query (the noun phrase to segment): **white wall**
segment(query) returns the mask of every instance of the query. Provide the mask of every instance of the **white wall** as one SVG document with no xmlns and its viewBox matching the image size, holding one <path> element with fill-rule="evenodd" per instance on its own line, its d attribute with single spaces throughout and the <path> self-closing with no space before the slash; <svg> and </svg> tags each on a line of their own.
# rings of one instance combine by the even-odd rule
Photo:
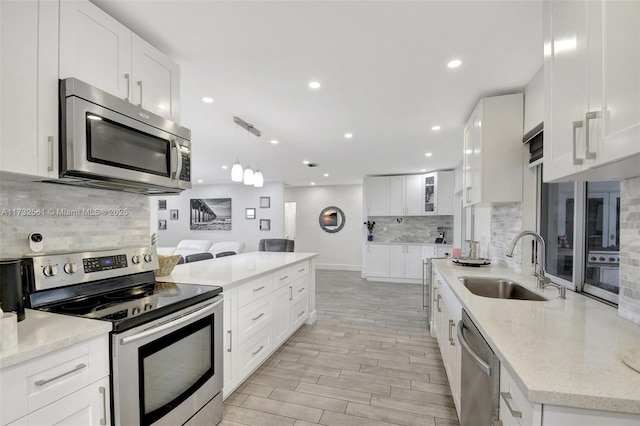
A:
<svg viewBox="0 0 640 426">
<path fill-rule="evenodd" d="M 310 252 L 315 252 L 319 254 L 316 265 L 320 269 L 331 269 L 361 271 L 362 267 L 362 241 L 364 229 L 362 211 L 363 190 L 362 185 L 346 185 L 342 186 L 322 186 L 285 188 L 284 195 L 285 202 L 296 202 L 297 211 L 295 251 Z M 319 216 L 321 211 L 328 206 L 334 206 L 339 208 L 345 213 L 345 227 L 337 233 L 328 233 L 322 230 L 319 225 Z"/>
<path fill-rule="evenodd" d="M 544 77 L 543 68 L 542 66 L 526 86 L 524 94 L 524 130 L 523 134 L 525 134 L 531 130 L 537 125 L 543 121 L 544 117 Z"/>
<path fill-rule="evenodd" d="M 227 241 L 239 241 L 246 244 L 245 251 L 257 251 L 258 241 L 264 238 L 282 238 L 284 233 L 284 216 L 283 183 L 277 183 L 265 183 L 264 188 L 256 188 L 244 185 L 240 183 L 223 185 L 196 185 L 190 190 L 185 190 L 178 196 L 164 196 L 150 197 L 151 225 L 153 231 L 158 233 L 158 246 L 176 246 L 181 239 L 204 239 L 216 242 Z M 190 202 L 191 198 L 232 198 L 232 229 L 228 231 L 190 231 Z M 261 231 L 259 227 L 260 219 L 271 219 L 271 231 Z M 256 219 L 250 220 L 245 218 L 245 208 L 256 208 Z M 270 208 L 259 208 L 259 197 L 270 197 Z M 157 225 L 160 219 L 167 219 L 167 230 L 157 231 Z M 179 220 L 170 220 L 170 209 L 179 209 Z M 159 199 L 166 200 L 167 204 L 167 210 L 158 210 L 158 203 Z"/>
</svg>

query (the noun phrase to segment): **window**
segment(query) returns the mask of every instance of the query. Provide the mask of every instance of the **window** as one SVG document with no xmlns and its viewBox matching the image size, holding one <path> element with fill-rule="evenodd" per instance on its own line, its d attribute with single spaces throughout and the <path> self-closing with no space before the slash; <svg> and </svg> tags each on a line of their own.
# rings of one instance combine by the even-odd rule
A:
<svg viewBox="0 0 640 426">
<path fill-rule="evenodd" d="M 539 210 L 539 230 L 546 243 L 546 268 L 549 275 L 554 277 L 554 281 L 559 282 L 577 290 L 617 304 L 619 287 L 619 246 L 620 186 L 619 181 L 595 182 L 582 182 L 542 183 L 542 166 L 539 166 L 540 187 Z"/>
</svg>

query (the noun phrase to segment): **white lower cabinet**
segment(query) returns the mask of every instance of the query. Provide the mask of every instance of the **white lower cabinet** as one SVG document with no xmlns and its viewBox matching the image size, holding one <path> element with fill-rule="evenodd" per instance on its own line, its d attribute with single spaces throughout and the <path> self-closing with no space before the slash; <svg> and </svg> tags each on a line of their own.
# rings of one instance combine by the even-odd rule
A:
<svg viewBox="0 0 640 426">
<path fill-rule="evenodd" d="M 423 276 L 423 261 L 424 257 L 422 245 L 408 244 L 368 244 L 366 256 L 366 270 L 367 278 L 382 279 L 380 280 L 413 283 L 418 284 L 422 282 Z"/>
<path fill-rule="evenodd" d="M 531 403 L 527 400 L 503 365 L 500 366 L 500 395 L 499 416 L 504 426 L 541 425 L 541 405 Z"/>
<path fill-rule="evenodd" d="M 0 413 L 0 423 L 15 425 L 36 425 L 40 426 L 57 424 L 74 425 L 103 425 L 110 424 L 109 349 L 109 335 L 103 335 L 89 340 L 2 370 Z"/>
<path fill-rule="evenodd" d="M 311 277 L 311 267 L 309 262 L 305 261 L 282 269 L 276 272 L 248 282 L 229 290 L 224 290 L 224 320 L 225 340 L 223 397 L 227 397 L 309 318 L 309 308 Z"/>
<path fill-rule="evenodd" d="M 367 244 L 366 263 L 366 269 L 367 277 L 373 277 L 388 278 L 390 275 L 390 246 L 386 245 L 381 245 Z"/>
</svg>

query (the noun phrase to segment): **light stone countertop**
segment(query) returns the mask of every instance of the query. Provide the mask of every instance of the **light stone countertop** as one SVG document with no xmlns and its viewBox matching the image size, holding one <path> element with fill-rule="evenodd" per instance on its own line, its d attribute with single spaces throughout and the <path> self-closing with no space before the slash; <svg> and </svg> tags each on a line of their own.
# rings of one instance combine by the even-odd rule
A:
<svg viewBox="0 0 640 426">
<path fill-rule="evenodd" d="M 236 255 L 178 265 L 173 270 L 170 275 L 163 277 L 157 277 L 157 281 L 221 286 L 225 289 L 231 288 L 258 277 L 286 267 L 290 265 L 316 257 L 317 253 L 287 252 L 249 252 Z"/>
<path fill-rule="evenodd" d="M 428 246 L 434 246 L 432 245 L 443 247 L 453 247 L 453 245 L 448 243 L 441 244 L 441 243 L 435 244 L 437 243 L 429 242 L 422 242 L 418 243 L 412 242 L 398 242 L 396 241 L 392 242 L 388 242 L 375 241 L 371 242 L 366 242 L 366 244 L 371 245 L 405 245 Z"/>
<path fill-rule="evenodd" d="M 550 287 L 542 291 L 536 289 L 535 277 L 529 274 L 523 275 L 504 267 L 466 267 L 454 264 L 449 260 L 435 260 L 433 264 L 444 278 L 502 363 L 512 375 L 529 401 L 535 403 L 619 412 L 640 414 L 640 374 L 622 362 L 621 353 L 626 350 L 640 347 L 640 326 L 617 316 L 617 309 L 569 290 L 565 300 L 558 299 L 558 289 Z M 507 278 L 525 285 L 549 298 L 548 302 L 494 299 L 473 295 L 457 279 L 462 276 L 487 276 Z"/>
<path fill-rule="evenodd" d="M 18 342 L 17 346 L 0 351 L 0 368 L 5 368 L 64 348 L 100 335 L 109 333 L 113 328 L 110 322 L 26 309 L 25 320 L 18 322 Z"/>
</svg>

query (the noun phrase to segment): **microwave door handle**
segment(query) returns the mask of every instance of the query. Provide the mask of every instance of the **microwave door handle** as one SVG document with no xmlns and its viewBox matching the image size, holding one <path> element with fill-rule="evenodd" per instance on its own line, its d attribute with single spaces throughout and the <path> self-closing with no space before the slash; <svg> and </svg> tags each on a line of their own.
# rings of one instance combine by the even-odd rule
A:
<svg viewBox="0 0 640 426">
<path fill-rule="evenodd" d="M 176 165 L 175 170 L 172 166 L 171 180 L 177 180 L 180 175 L 182 168 L 182 156 L 179 143 L 176 139 L 171 140 L 172 149 L 172 153 L 175 147 L 176 162 L 175 163 Z M 173 165 L 173 160 L 172 163 Z"/>
</svg>

